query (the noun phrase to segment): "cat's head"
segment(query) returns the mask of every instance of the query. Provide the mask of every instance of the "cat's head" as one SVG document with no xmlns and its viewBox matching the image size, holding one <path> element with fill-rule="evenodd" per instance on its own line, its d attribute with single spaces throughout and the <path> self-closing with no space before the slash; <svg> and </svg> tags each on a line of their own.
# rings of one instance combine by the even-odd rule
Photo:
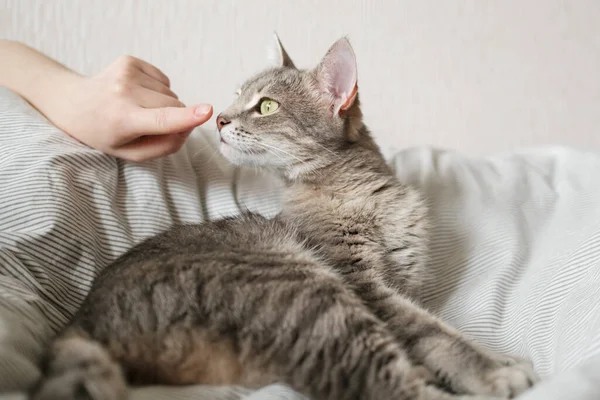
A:
<svg viewBox="0 0 600 400">
<path fill-rule="evenodd" d="M 275 169 L 290 179 L 295 179 L 334 162 L 339 151 L 368 134 L 362 124 L 362 116 L 358 103 L 357 69 L 354 51 L 346 38 L 342 38 L 333 44 L 316 68 L 308 70 L 297 69 L 276 36 L 274 40 L 276 67 L 268 69 L 245 82 L 239 90 L 233 104 L 218 116 L 217 125 L 221 140 L 219 150 L 232 164 L 246 166 L 252 165 Z"/>
</svg>

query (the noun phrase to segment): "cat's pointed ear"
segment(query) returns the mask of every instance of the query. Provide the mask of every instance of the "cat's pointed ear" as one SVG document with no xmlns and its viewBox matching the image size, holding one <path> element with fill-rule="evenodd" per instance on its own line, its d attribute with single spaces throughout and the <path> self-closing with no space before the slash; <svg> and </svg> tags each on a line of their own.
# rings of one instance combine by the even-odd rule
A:
<svg viewBox="0 0 600 400">
<path fill-rule="evenodd" d="M 353 105 L 357 95 L 358 90 L 357 81 L 357 68 L 355 54 L 347 38 L 343 37 L 332 45 L 316 69 L 316 75 L 322 90 L 331 97 L 333 113 L 336 115 L 343 111 L 348 109 Z"/>
<path fill-rule="evenodd" d="M 294 64 L 284 48 L 276 32 L 274 32 L 272 42 L 268 49 L 268 57 L 273 66 L 278 67 L 284 67 L 295 68 Z"/>
</svg>

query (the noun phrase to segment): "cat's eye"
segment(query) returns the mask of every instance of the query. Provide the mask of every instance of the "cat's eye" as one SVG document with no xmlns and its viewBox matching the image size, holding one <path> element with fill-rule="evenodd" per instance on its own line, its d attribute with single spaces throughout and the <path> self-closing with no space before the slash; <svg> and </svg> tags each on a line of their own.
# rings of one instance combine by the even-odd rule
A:
<svg viewBox="0 0 600 400">
<path fill-rule="evenodd" d="M 264 99 L 261 101 L 260 108 L 260 114 L 264 115 L 268 115 L 274 113 L 279 107 L 279 102 L 278 104 L 275 100 L 269 99 Z"/>
</svg>

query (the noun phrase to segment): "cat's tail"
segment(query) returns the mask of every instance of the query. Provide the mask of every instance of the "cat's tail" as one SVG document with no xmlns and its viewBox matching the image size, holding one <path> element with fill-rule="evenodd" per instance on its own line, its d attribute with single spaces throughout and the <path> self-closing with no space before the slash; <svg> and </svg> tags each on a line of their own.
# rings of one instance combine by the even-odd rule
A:
<svg viewBox="0 0 600 400">
<path fill-rule="evenodd" d="M 127 398 L 127 385 L 121 367 L 101 344 L 93 340 L 83 331 L 76 329 L 69 329 L 55 339 L 50 345 L 42 363 L 42 376 L 36 385 L 30 390 L 29 400 L 123 400 Z"/>
</svg>

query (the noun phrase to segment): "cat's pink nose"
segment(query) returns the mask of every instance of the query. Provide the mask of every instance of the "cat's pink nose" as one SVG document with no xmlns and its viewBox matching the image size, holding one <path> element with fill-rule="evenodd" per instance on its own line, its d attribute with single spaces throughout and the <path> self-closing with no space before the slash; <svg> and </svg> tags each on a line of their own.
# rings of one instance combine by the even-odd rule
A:
<svg viewBox="0 0 600 400">
<path fill-rule="evenodd" d="M 223 127 L 231 122 L 223 117 L 222 115 L 219 115 L 216 120 L 218 131 L 220 132 Z"/>
</svg>

